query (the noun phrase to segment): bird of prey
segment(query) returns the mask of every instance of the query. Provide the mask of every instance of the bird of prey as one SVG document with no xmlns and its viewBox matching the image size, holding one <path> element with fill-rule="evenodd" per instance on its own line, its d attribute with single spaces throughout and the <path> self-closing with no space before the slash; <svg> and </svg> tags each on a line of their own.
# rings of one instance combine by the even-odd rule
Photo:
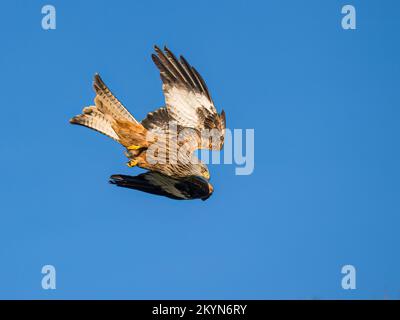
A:
<svg viewBox="0 0 400 320">
<path fill-rule="evenodd" d="M 161 180 L 163 176 L 169 177 L 169 183 L 173 183 L 181 179 L 187 181 L 187 177 L 199 177 L 207 182 L 210 195 L 213 189 L 209 182 L 210 174 L 207 166 L 198 159 L 193 152 L 198 149 L 222 150 L 226 125 L 224 110 L 219 114 L 216 109 L 208 89 L 202 77 L 181 55 L 179 61 L 172 52 L 165 46 L 163 51 L 155 45 L 155 52 L 151 58 L 159 70 L 165 99 L 165 106 L 149 113 L 141 122 L 137 121 L 119 100 L 112 93 L 97 73 L 94 77 L 93 87 L 96 94 L 94 105 L 84 108 L 81 114 L 71 118 L 70 123 L 88 127 L 112 138 L 126 148 L 126 155 L 129 160 L 127 164 L 130 168 L 136 166 L 161 174 L 150 174 L 144 177 Z M 110 179 L 118 185 L 121 180 Z M 137 176 L 135 182 L 145 178 Z M 133 181 L 124 177 L 123 181 Z"/>
</svg>

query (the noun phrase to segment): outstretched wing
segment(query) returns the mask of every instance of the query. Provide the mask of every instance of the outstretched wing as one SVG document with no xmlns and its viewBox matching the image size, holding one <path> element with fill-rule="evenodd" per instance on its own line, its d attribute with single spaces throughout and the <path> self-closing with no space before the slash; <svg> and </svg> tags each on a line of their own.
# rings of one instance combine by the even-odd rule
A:
<svg viewBox="0 0 400 320">
<path fill-rule="evenodd" d="M 192 177 L 185 179 L 177 179 L 155 172 L 150 171 L 136 176 L 118 175 L 112 175 L 109 182 L 118 186 L 137 190 L 148 193 L 167 197 L 178 200 L 206 199 L 212 194 L 212 187 L 203 179 L 196 177 Z"/>
<path fill-rule="evenodd" d="M 165 47 L 164 52 L 155 46 L 156 54 L 152 54 L 152 58 L 159 70 L 163 85 L 163 91 L 165 96 L 166 108 L 170 117 L 183 127 L 193 128 L 199 131 L 206 129 L 217 129 L 222 138 L 225 132 L 225 114 L 223 110 L 219 115 L 215 107 L 208 89 L 203 79 L 197 71 L 187 62 L 183 56 L 178 60 L 170 50 Z M 223 138 L 220 145 L 221 148 L 223 143 Z"/>
</svg>

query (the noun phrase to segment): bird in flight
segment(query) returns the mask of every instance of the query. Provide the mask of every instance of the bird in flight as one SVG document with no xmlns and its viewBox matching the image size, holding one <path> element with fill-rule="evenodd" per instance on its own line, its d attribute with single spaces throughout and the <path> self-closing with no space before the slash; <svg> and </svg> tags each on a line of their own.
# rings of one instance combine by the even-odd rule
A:
<svg viewBox="0 0 400 320">
<path fill-rule="evenodd" d="M 165 46 L 163 51 L 155 45 L 155 53 L 151 55 L 153 61 L 159 70 L 165 99 L 165 106 L 149 113 L 141 122 L 137 121 L 127 109 L 112 93 L 98 74 L 95 75 L 93 85 L 96 95 L 93 106 L 85 107 L 81 114 L 72 118 L 69 123 L 85 126 L 108 136 L 116 141 L 126 148 L 126 155 L 130 161 L 126 164 L 130 167 L 137 166 L 150 171 L 135 177 L 120 175 L 115 175 L 110 178 L 110 182 L 117 185 L 166 196 L 176 199 L 190 199 L 197 198 L 206 199 L 213 193 L 213 186 L 209 183 L 210 175 L 208 167 L 195 156 L 195 151 L 199 149 L 221 150 L 223 146 L 226 124 L 224 111 L 218 113 L 205 82 L 195 68 L 189 64 L 182 55 L 178 60 L 173 53 Z"/>
</svg>

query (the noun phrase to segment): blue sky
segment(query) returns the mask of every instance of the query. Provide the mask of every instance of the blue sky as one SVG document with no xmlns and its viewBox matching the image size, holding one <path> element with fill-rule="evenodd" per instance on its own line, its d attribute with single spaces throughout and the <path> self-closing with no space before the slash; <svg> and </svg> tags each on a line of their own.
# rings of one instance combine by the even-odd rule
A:
<svg viewBox="0 0 400 320">
<path fill-rule="evenodd" d="M 197 298 L 274 299 L 400 298 L 400 260 L 398 251 L 400 216 L 399 123 L 400 25 L 398 1 L 350 1 L 357 11 L 357 30 L 342 30 L 341 9 L 348 1 L 151 1 L 18 1 L 2 3 L 0 26 L 1 39 L 0 72 L 2 122 L 1 126 L 0 243 L 0 298 L 187 299 Z M 114 173 L 136 174 L 140 170 L 127 168 L 122 148 L 111 140 L 87 129 L 71 126 L 67 121 L 93 100 L 91 84 L 93 74 L 98 71 L 116 94 L 139 120 L 163 103 L 159 75 L 150 58 L 153 44 L 167 45 L 177 54 L 183 54 L 200 72 L 206 80 L 218 109 L 225 109 L 229 128 L 255 128 L 255 172 L 249 176 L 236 176 L 233 165 L 211 166 L 214 195 L 207 201 L 179 202 L 108 185 L 108 177 Z M 41 28 L 41 7 L 52 3 L 57 9 L 57 30 L 45 31 Z M 357 271 L 357 290 L 346 291 L 341 288 L 341 266 L 353 264 Z M 41 289 L 41 267 L 48 263 L 57 269 L 57 290 Z"/>
</svg>

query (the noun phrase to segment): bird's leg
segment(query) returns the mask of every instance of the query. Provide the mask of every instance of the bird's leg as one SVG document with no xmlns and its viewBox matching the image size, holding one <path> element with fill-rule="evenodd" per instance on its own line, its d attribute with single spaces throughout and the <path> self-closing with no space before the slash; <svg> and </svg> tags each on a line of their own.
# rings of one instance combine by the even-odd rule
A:
<svg viewBox="0 0 400 320">
<path fill-rule="evenodd" d="M 140 146 L 138 145 L 130 145 L 132 146 L 128 146 L 127 149 L 130 150 L 138 150 L 143 147 Z"/>
<path fill-rule="evenodd" d="M 128 162 L 127 163 L 128 168 L 129 167 L 133 167 L 137 165 L 138 163 L 138 161 L 133 159 Z"/>
</svg>

